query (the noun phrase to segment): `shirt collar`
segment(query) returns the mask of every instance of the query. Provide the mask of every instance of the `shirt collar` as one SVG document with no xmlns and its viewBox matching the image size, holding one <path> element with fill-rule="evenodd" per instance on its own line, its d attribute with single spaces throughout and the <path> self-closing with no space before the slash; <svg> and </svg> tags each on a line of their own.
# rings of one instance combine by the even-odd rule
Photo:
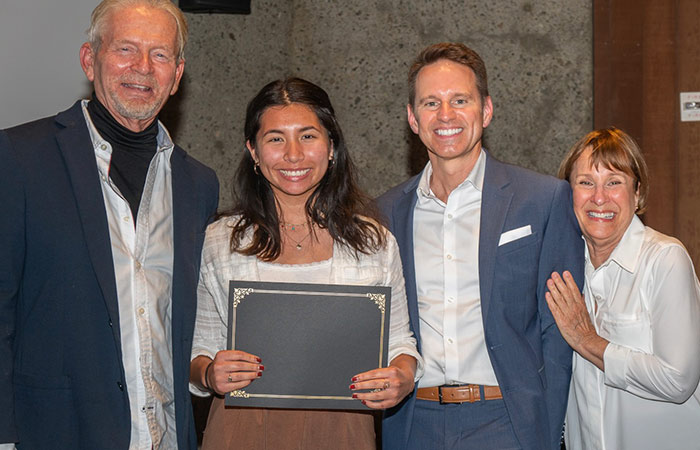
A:
<svg viewBox="0 0 700 450">
<path fill-rule="evenodd" d="M 84 99 L 81 103 L 83 114 L 87 124 L 92 144 L 94 149 L 100 148 L 105 151 L 109 152 L 111 155 L 111 147 L 110 143 L 102 138 L 95 126 L 87 110 L 87 105 L 89 100 Z M 158 122 L 157 147 L 156 152 L 159 152 L 172 149 L 174 144 L 167 130 L 159 120 Z"/>
<path fill-rule="evenodd" d="M 625 270 L 630 273 L 634 273 L 637 267 L 645 231 L 645 226 L 636 214 L 634 215 L 631 222 L 620 241 L 615 248 L 609 258 L 598 268 L 601 268 L 613 262 Z M 585 246 L 585 254 L 586 262 L 590 263 L 590 256 L 588 246 Z"/>
<path fill-rule="evenodd" d="M 486 161 L 486 154 L 484 149 L 480 149 L 480 153 L 477 161 L 467 177 L 455 190 L 462 189 L 470 184 L 481 193 L 483 191 L 483 187 Z M 417 195 L 426 198 L 436 198 L 430 187 L 430 181 L 433 171 L 432 166 L 430 161 L 428 161 L 421 175 L 417 190 Z"/>
</svg>

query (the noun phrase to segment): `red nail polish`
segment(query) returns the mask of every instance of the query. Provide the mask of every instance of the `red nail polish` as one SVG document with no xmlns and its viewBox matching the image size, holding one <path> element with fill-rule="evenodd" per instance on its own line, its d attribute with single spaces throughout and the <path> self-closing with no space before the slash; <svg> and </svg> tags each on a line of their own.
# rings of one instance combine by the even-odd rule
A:
<svg viewBox="0 0 700 450">
<path fill-rule="evenodd" d="M 257 357 L 256 359 L 258 363 L 261 363 L 261 358 Z"/>
<path fill-rule="evenodd" d="M 365 405 L 366 405 L 366 401 L 365 400 L 361 400 L 362 404 Z"/>
<path fill-rule="evenodd" d="M 357 376 L 353 376 L 351 380 L 351 381 L 355 382 L 358 381 L 358 377 Z"/>
<path fill-rule="evenodd" d="M 352 385 L 351 383 L 350 388 L 352 390 L 356 389 L 356 387 L 353 383 Z"/>
<path fill-rule="evenodd" d="M 260 365 L 259 368 L 260 371 L 263 371 L 264 369 L 264 365 Z"/>
<path fill-rule="evenodd" d="M 355 393 L 353 393 L 352 396 L 353 399 L 356 399 L 357 398 L 357 394 Z"/>
<path fill-rule="evenodd" d="M 262 376 L 262 372 L 258 372 L 257 376 L 260 377 Z"/>
</svg>

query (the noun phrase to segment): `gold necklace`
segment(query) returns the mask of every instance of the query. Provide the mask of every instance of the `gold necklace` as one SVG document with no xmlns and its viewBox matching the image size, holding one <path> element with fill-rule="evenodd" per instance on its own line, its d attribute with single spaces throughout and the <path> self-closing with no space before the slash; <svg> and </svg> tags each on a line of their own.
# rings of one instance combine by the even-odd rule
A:
<svg viewBox="0 0 700 450">
<path fill-rule="evenodd" d="M 288 228 L 295 232 L 296 228 L 297 227 L 301 227 L 306 225 L 307 224 L 306 222 L 304 223 L 297 224 L 282 222 L 281 225 L 284 229 L 287 229 Z"/>
<path fill-rule="evenodd" d="M 302 250 L 302 242 L 303 242 L 309 237 L 311 233 L 311 228 L 307 233 L 302 239 L 298 241 L 291 236 L 287 231 L 287 230 L 284 226 L 283 228 L 286 236 L 290 239 L 296 244 L 295 248 L 297 249 L 295 250 Z M 296 228 L 292 228 L 293 231 Z"/>
</svg>

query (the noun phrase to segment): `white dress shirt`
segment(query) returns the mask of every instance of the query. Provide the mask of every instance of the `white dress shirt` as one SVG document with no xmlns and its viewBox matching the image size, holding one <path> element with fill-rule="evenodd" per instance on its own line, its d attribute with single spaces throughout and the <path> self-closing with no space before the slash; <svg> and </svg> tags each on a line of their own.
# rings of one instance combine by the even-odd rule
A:
<svg viewBox="0 0 700 450">
<path fill-rule="evenodd" d="M 229 281 L 234 280 L 263 281 L 282 281 L 275 269 L 289 270 L 290 275 L 284 277 L 284 281 L 306 282 L 306 270 L 311 268 L 317 281 L 334 284 L 390 286 L 392 290 L 390 317 L 388 362 L 401 354 L 413 356 L 417 360 L 416 380 L 423 374 L 423 361 L 416 349 L 415 338 L 410 330 L 404 280 L 398 246 L 393 236 L 387 231 L 387 244 L 384 249 L 369 255 L 360 253 L 358 260 L 353 251 L 335 242 L 333 249 L 333 255 L 329 262 L 295 265 L 261 263 L 256 256 L 248 256 L 230 251 L 231 224 L 235 222 L 236 217 L 224 217 L 208 226 L 202 253 L 202 259 L 198 289 L 198 304 L 192 352 L 192 359 L 201 354 L 213 359 L 218 351 L 227 349 L 228 305 Z M 190 383 L 190 391 L 197 396 L 209 396 L 210 392 L 202 391 Z M 249 231 L 246 241 L 253 235 Z"/>
<path fill-rule="evenodd" d="M 609 259 L 595 270 L 592 266 L 587 248 L 584 294 L 588 310 L 598 334 L 610 342 L 604 353 L 604 372 L 574 352 L 572 380 L 567 413 L 566 440 L 568 450 L 674 450 L 700 448 L 700 391 L 697 386 L 700 375 L 700 289 L 690 257 L 680 242 L 646 227 L 636 215 Z"/>
<path fill-rule="evenodd" d="M 171 175 L 170 159 L 174 146 L 166 130 L 160 123 L 157 138 L 157 150 L 150 164 L 135 224 L 130 206 L 109 178 L 109 167 L 112 149 L 109 143 L 103 140 L 91 121 L 84 100 L 83 109 L 94 148 L 108 221 L 118 298 L 122 356 L 131 415 L 131 435 L 130 450 L 177 449 L 173 373 L 171 323 L 172 315 L 173 238 Z"/>
<path fill-rule="evenodd" d="M 449 384 L 464 384 L 468 383 L 490 385 L 498 384 L 486 347 L 482 317 L 478 267 L 481 204 L 486 158 L 486 153 L 482 149 L 476 164 L 466 179 L 450 193 L 446 203 L 436 197 L 430 187 L 432 167 L 429 161 L 423 172 L 417 190 L 418 198 L 414 213 L 414 230 L 413 234 L 416 280 L 420 322 L 421 348 L 425 363 L 425 373 L 419 383 L 419 387 L 428 387 Z"/>
</svg>

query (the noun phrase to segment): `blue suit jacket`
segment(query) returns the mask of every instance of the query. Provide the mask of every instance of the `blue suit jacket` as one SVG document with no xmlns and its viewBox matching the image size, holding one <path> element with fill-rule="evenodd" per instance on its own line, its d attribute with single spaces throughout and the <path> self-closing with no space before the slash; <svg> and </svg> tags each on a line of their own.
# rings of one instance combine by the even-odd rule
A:
<svg viewBox="0 0 700 450">
<path fill-rule="evenodd" d="M 79 101 L 72 108 L 57 115 L 0 132 L 0 333 L 0 442 L 20 442 L 20 449 L 128 449 L 130 437 L 130 411 L 122 361 L 117 293 L 106 213 L 93 149 Z M 188 387 L 190 355 L 196 304 L 196 288 L 205 227 L 217 207 L 218 185 L 214 172 L 191 158 L 178 146 L 171 155 L 172 179 L 174 254 L 172 289 L 172 349 L 178 443 L 179 449 L 197 449 Z"/>
<path fill-rule="evenodd" d="M 583 279 L 583 240 L 572 209 L 570 188 L 567 182 L 497 161 L 487 154 L 482 200 L 479 245 L 479 277 L 482 313 L 486 345 L 516 435 L 523 449 L 537 450 L 558 449 L 567 400 L 571 369 L 572 351 L 561 336 L 545 301 L 546 281 L 553 271 L 570 270 L 580 286 Z M 386 213 L 390 228 L 398 242 L 403 264 L 411 326 L 420 345 L 420 333 L 413 245 L 413 218 L 417 197 L 418 175 L 389 191 L 378 200 L 381 210 Z M 386 412 L 383 427 L 384 450 L 403 449 L 408 439 L 415 401 L 415 393 L 395 408 Z M 531 225 L 532 235 L 498 246 L 501 233 Z"/>
</svg>

